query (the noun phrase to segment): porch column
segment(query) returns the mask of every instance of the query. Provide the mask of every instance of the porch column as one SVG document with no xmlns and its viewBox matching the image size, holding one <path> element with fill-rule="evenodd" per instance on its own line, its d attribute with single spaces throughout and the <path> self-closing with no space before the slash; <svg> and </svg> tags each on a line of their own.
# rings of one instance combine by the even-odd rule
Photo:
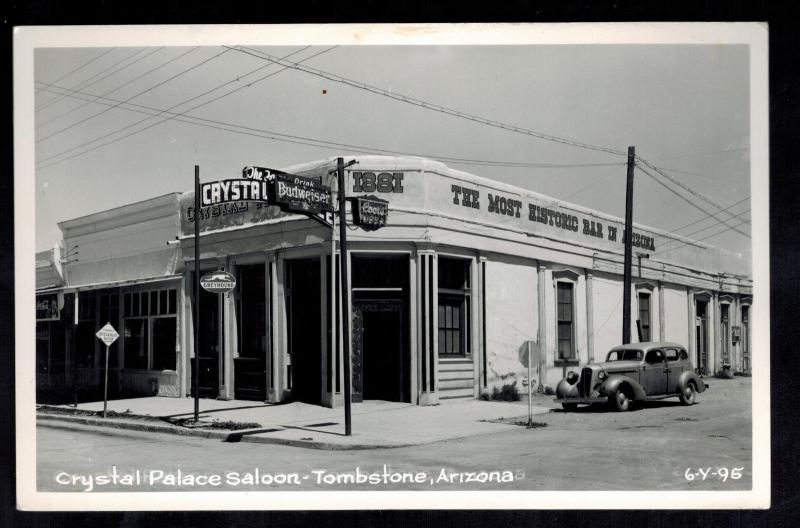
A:
<svg viewBox="0 0 800 528">
<path fill-rule="evenodd" d="M 546 276 L 546 266 L 539 263 L 538 268 L 537 286 L 538 304 L 538 325 L 537 340 L 539 345 L 540 359 L 540 378 L 539 382 L 542 387 L 546 384 L 548 367 L 547 356 L 546 321 Z"/>
<path fill-rule="evenodd" d="M 438 326 L 437 315 L 438 307 L 436 291 L 437 277 L 437 262 L 435 253 L 430 250 L 418 251 L 418 283 L 420 315 L 418 319 L 418 325 L 420 335 L 418 352 L 419 360 L 419 378 L 422 382 L 418 388 L 420 405 L 430 405 L 438 403 L 437 387 L 438 383 L 438 353 L 437 332 Z"/>
<path fill-rule="evenodd" d="M 665 295 L 663 282 L 659 281 L 658 283 L 659 309 L 659 341 L 665 341 L 665 300 L 664 295 Z"/>
<path fill-rule="evenodd" d="M 593 274 L 590 270 L 586 270 L 585 283 L 586 281 L 586 306 L 587 328 L 587 342 L 588 362 L 591 363 L 594 361 L 594 350 L 593 317 Z"/>
</svg>

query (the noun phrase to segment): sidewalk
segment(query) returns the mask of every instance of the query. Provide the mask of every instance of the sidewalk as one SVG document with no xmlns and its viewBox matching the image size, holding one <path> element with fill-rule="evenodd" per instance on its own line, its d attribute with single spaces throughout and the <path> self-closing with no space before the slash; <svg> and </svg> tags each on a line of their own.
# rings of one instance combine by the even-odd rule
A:
<svg viewBox="0 0 800 528">
<path fill-rule="evenodd" d="M 50 424 L 69 422 L 176 434 L 202 436 L 234 441 L 283 444 L 323 449 L 359 449 L 401 447 L 520 429 L 521 426 L 488 422 L 502 418 L 527 417 L 527 407 L 516 403 L 474 400 L 470 399 L 433 406 L 420 406 L 404 403 L 370 400 L 352 405 L 352 436 L 344 436 L 344 408 L 333 409 L 298 402 L 279 405 L 237 400 L 226 401 L 207 399 L 200 399 L 200 418 L 201 422 L 226 421 L 257 423 L 262 427 L 233 431 L 181 427 L 169 423 L 169 419 L 192 418 L 194 400 L 189 398 L 152 397 L 109 401 L 107 409 L 115 415 L 107 418 L 73 415 L 63 412 L 74 409 L 71 405 L 52 406 L 61 413 L 50 412 L 45 407 L 38 411 L 38 422 Z M 78 411 L 102 411 L 103 401 L 78 404 Z M 549 413 L 549 407 L 536 405 L 533 410 L 534 414 Z M 120 417 L 124 412 L 131 417 Z M 150 416 L 152 420 L 141 419 Z"/>
</svg>

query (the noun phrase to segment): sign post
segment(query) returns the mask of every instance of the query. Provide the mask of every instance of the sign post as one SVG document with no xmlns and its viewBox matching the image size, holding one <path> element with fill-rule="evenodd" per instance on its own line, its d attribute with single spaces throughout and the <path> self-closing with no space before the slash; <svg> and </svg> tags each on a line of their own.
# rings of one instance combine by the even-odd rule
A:
<svg viewBox="0 0 800 528">
<path fill-rule="evenodd" d="M 340 156 L 337 160 L 337 171 L 340 241 L 341 264 L 340 269 L 341 278 L 342 318 L 344 376 L 345 435 L 349 437 L 352 433 L 351 416 L 351 354 L 350 318 L 347 245 L 346 232 L 346 211 L 344 161 Z"/>
<path fill-rule="evenodd" d="M 107 397 L 108 375 L 109 351 L 110 345 L 114 343 L 118 339 L 119 335 L 118 333 L 109 322 L 96 333 L 96 335 L 106 346 L 105 356 L 104 389 L 104 395 L 103 418 L 106 418 L 107 410 Z"/>
<path fill-rule="evenodd" d="M 195 209 L 194 242 L 194 311 L 193 315 L 194 331 L 194 360 L 193 375 L 194 381 L 193 385 L 194 405 L 194 422 L 197 423 L 199 419 L 199 345 L 200 335 L 199 314 L 200 292 L 200 241 L 199 228 L 201 215 L 200 202 L 200 190 L 199 165 L 195 165 L 195 201 L 194 205 Z"/>
</svg>

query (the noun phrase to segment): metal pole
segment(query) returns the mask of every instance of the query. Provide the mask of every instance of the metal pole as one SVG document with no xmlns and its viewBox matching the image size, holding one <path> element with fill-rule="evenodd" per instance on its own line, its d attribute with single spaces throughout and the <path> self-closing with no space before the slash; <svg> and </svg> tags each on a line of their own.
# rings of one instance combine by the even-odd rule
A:
<svg viewBox="0 0 800 528">
<path fill-rule="evenodd" d="M 200 211 L 200 190 L 199 165 L 195 165 L 195 189 L 194 212 L 195 221 L 194 230 L 194 310 L 193 314 L 194 326 L 194 364 L 193 375 L 194 381 L 193 385 L 194 401 L 194 423 L 198 422 L 199 418 L 199 379 L 200 363 L 199 353 L 200 327 L 199 320 L 200 288 L 200 232 L 199 228 L 201 212 Z"/>
<path fill-rule="evenodd" d="M 106 418 L 107 408 L 107 398 L 108 376 L 109 346 L 107 343 L 105 354 L 105 364 L 104 387 L 104 399 L 103 418 Z"/>
<path fill-rule="evenodd" d="M 345 192 L 344 160 L 340 156 L 337 160 L 338 197 L 339 215 L 340 243 L 341 264 L 340 262 L 342 309 L 342 324 L 344 372 L 344 399 L 345 421 L 345 435 L 349 436 L 352 434 L 351 413 L 351 361 L 350 354 L 351 347 L 349 295 L 347 246 L 346 233 L 347 229 L 345 211 L 346 207 Z"/>
<path fill-rule="evenodd" d="M 528 386 L 528 428 L 533 426 L 532 416 L 533 412 L 532 407 L 532 376 L 531 353 L 531 342 L 527 340 L 527 364 Z"/>
<path fill-rule="evenodd" d="M 622 344 L 628 344 L 631 340 L 631 277 L 632 255 L 632 226 L 633 204 L 633 186 L 634 172 L 635 150 L 635 146 L 628 146 L 627 170 L 625 223 L 624 240 L 624 274 L 623 299 Z"/>
</svg>

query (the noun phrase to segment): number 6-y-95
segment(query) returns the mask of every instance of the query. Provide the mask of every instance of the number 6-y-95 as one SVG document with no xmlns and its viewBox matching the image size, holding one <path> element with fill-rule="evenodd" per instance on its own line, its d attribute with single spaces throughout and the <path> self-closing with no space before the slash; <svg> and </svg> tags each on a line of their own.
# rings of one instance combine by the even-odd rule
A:
<svg viewBox="0 0 800 528">
<path fill-rule="evenodd" d="M 710 467 L 705 468 L 687 468 L 684 474 L 685 479 L 688 481 L 693 481 L 697 479 L 704 481 L 711 477 L 725 482 L 729 479 L 734 480 L 742 479 L 742 472 L 745 467 L 735 467 L 731 468 L 723 467 L 714 468 Z"/>
</svg>

